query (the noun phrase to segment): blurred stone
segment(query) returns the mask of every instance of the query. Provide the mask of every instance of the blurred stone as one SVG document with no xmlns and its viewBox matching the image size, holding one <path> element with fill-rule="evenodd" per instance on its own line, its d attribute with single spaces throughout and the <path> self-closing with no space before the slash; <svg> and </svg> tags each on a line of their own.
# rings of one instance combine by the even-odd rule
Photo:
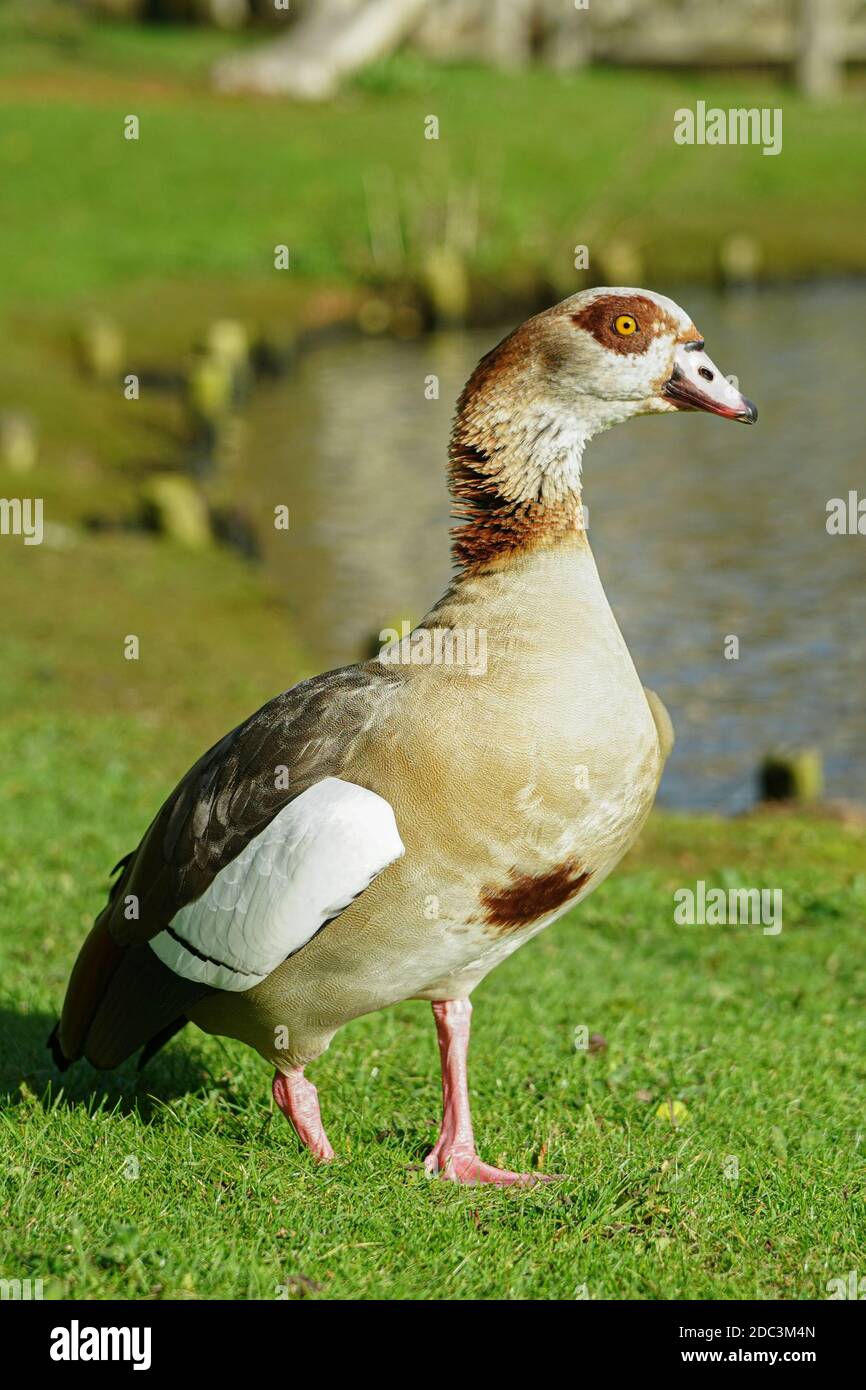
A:
<svg viewBox="0 0 866 1390">
<path fill-rule="evenodd" d="M 238 320 L 215 320 L 208 329 L 205 342 L 204 357 L 224 368 L 230 379 L 230 404 L 239 405 L 247 398 L 251 382 L 251 346 L 248 332 L 244 324 Z"/>
<path fill-rule="evenodd" d="M 207 505 L 202 495 L 190 480 L 178 474 L 162 473 L 149 478 L 143 490 L 142 496 L 147 516 L 159 532 L 189 549 L 202 550 L 211 544 L 212 537 Z"/>
<path fill-rule="evenodd" d="M 76 329 L 76 344 L 82 365 L 87 373 L 99 380 L 104 380 L 119 375 L 123 365 L 124 351 L 124 341 L 122 331 L 116 323 L 106 316 L 95 314 L 87 317 Z"/>
<path fill-rule="evenodd" d="M 442 324 L 461 324 L 467 319 L 470 302 L 470 287 L 464 258 L 452 247 L 444 245 L 429 249 L 422 267 L 422 279 L 435 320 Z"/>
<path fill-rule="evenodd" d="M 38 447 L 36 430 L 31 418 L 23 413 L 8 412 L 0 416 L 0 464 L 14 472 L 23 474 L 31 471 L 37 461 Z"/>
<path fill-rule="evenodd" d="M 392 316 L 391 306 L 384 300 L 379 298 L 372 298 L 364 301 L 359 308 L 357 316 L 358 325 L 362 332 L 372 335 L 382 334 L 389 328 Z"/>
<path fill-rule="evenodd" d="M 233 403 L 234 387 L 234 373 L 229 363 L 218 357 L 201 354 L 190 371 L 187 381 L 187 396 L 190 407 L 198 418 L 211 422 L 224 418 L 228 413 Z"/>
<path fill-rule="evenodd" d="M 250 351 L 249 336 L 243 323 L 236 320 L 223 319 L 215 321 L 209 326 L 206 337 L 206 348 L 210 355 L 234 368 L 245 366 L 249 359 Z"/>
<path fill-rule="evenodd" d="M 758 775 L 760 800 L 765 801 L 799 801 L 810 802 L 819 800 L 823 789 L 823 772 L 821 754 L 813 748 L 787 752 L 775 752 L 767 755 L 761 764 Z"/>
<path fill-rule="evenodd" d="M 746 234 L 735 234 L 722 241 L 719 254 L 720 270 L 723 282 L 728 285 L 745 285 L 753 283 L 757 278 L 760 270 L 762 255 L 760 246 L 756 239 Z"/>
</svg>

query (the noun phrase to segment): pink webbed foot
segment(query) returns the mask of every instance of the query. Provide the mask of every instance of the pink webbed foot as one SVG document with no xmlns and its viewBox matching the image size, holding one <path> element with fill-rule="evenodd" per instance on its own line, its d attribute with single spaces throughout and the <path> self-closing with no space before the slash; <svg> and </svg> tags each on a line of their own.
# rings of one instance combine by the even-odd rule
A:
<svg viewBox="0 0 866 1390">
<path fill-rule="evenodd" d="M 302 1142 L 318 1162 L 327 1163 L 334 1159 L 334 1153 L 322 1123 L 316 1087 L 304 1076 L 302 1068 L 297 1068 L 287 1074 L 276 1071 L 272 1085 L 272 1092 L 275 1102 L 292 1124 Z"/>
<path fill-rule="evenodd" d="M 445 1180 L 466 1185 L 487 1184 L 498 1186 L 530 1186 L 555 1180 L 553 1176 L 521 1173 L 500 1169 L 485 1163 L 474 1152 L 458 1151 L 437 1144 L 425 1160 L 425 1168 L 430 1176 L 438 1176 Z"/>
<path fill-rule="evenodd" d="M 470 1185 L 485 1183 L 500 1186 L 527 1186 L 557 1180 L 551 1176 L 502 1170 L 482 1162 L 476 1152 L 472 1126 L 468 1092 L 467 1059 L 472 1008 L 468 999 L 433 1002 L 441 1060 L 443 1095 L 443 1118 L 439 1140 L 425 1160 L 425 1171 L 449 1181 Z"/>
</svg>

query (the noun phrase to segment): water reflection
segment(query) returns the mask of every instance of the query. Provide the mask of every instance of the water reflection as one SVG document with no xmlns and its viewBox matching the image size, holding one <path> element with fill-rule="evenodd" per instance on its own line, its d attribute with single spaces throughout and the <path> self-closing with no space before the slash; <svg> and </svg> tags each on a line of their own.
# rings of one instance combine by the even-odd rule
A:
<svg viewBox="0 0 866 1390">
<path fill-rule="evenodd" d="M 866 792 L 866 536 L 827 536 L 826 500 L 866 486 L 860 413 L 861 365 L 851 339 L 866 310 L 866 289 L 838 286 L 777 290 L 728 300 L 690 289 L 676 293 L 706 335 L 710 354 L 760 406 L 760 422 L 753 430 L 700 415 L 635 420 L 590 444 L 585 461 L 585 494 L 593 546 L 606 589 L 644 682 L 659 691 L 673 715 L 678 743 L 664 780 L 662 799 L 668 805 L 738 810 L 753 799 L 752 775 L 760 754 L 779 743 L 816 744 L 825 756 L 829 794 L 862 798 Z M 479 356 L 502 335 L 486 332 L 442 334 L 422 342 L 340 341 L 310 353 L 290 380 L 260 395 L 252 410 L 249 489 L 263 517 L 281 501 L 292 508 L 289 533 L 263 529 L 265 560 L 296 616 L 304 638 L 324 667 L 357 659 L 380 628 L 422 615 L 449 579 L 448 514 L 444 459 L 454 400 Z M 724 638 L 739 636 L 740 660 L 724 660 Z M 439 400 L 424 397 L 429 376 L 439 378 Z"/>
</svg>

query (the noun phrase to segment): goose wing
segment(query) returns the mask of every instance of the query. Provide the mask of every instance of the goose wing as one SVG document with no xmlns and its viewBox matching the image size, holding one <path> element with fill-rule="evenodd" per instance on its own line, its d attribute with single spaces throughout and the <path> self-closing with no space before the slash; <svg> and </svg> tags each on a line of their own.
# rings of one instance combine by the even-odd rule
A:
<svg viewBox="0 0 866 1390">
<path fill-rule="evenodd" d="M 375 662 L 326 673 L 276 697 L 212 747 L 188 772 L 157 814 L 136 850 L 120 861 L 109 899 L 82 948 L 72 973 L 60 1022 L 50 1042 L 60 1066 L 83 1054 L 96 1066 L 114 1066 L 143 1043 L 175 1031 L 184 1009 L 214 989 L 244 990 L 257 983 L 343 909 L 403 849 L 390 805 L 383 797 L 340 777 L 357 741 L 387 720 L 399 695 L 401 670 Z"/>
</svg>

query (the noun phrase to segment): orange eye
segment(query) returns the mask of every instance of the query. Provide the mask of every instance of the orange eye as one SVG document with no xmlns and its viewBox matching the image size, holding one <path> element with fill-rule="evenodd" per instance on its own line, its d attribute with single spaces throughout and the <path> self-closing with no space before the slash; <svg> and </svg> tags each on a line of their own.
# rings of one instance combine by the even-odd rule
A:
<svg viewBox="0 0 866 1390">
<path fill-rule="evenodd" d="M 638 326 L 636 320 L 632 315 L 624 314 L 617 317 L 614 324 L 614 327 L 617 333 L 622 336 L 629 336 L 638 331 Z"/>
</svg>

